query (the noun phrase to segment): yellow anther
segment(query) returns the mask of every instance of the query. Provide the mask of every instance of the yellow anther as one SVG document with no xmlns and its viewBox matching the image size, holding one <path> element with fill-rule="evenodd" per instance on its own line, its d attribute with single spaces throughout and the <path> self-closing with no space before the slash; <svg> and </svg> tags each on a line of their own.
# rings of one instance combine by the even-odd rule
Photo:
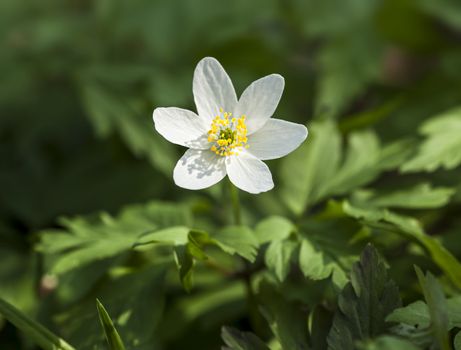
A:
<svg viewBox="0 0 461 350">
<path fill-rule="evenodd" d="M 215 116 L 212 121 L 208 135 L 208 142 L 212 143 L 210 150 L 220 156 L 230 156 L 239 154 L 238 150 L 242 149 L 244 147 L 249 148 L 247 136 L 247 128 L 245 122 L 245 117 L 243 114 L 240 118 L 233 117 L 230 119 L 232 112 L 224 112 L 223 108 L 220 108 L 220 115 Z"/>
</svg>

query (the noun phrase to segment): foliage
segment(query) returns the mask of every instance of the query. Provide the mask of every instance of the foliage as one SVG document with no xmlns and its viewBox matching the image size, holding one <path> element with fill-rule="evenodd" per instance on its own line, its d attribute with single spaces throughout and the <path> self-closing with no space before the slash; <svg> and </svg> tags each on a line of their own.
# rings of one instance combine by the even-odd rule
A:
<svg viewBox="0 0 461 350">
<path fill-rule="evenodd" d="M 0 116 L 0 349 L 8 349 L 208 349 L 364 349 L 368 350 L 461 349 L 461 244 L 459 239 L 461 199 L 461 49 L 461 6 L 457 0 L 380 0 L 196 1 L 105 0 L 69 1 L 48 0 L 27 2 L 9 1 L 0 3 Z M 224 182 L 209 189 L 192 192 L 174 186 L 171 170 L 184 150 L 169 143 L 153 130 L 152 108 L 173 105 L 194 110 L 191 83 L 194 65 L 205 56 L 216 56 L 232 76 L 238 92 L 250 82 L 270 73 L 281 73 L 287 85 L 275 116 L 308 125 L 309 137 L 292 155 L 268 163 L 274 176 L 275 190 L 256 196 L 240 193 L 241 220 L 233 220 L 233 200 Z"/>
</svg>

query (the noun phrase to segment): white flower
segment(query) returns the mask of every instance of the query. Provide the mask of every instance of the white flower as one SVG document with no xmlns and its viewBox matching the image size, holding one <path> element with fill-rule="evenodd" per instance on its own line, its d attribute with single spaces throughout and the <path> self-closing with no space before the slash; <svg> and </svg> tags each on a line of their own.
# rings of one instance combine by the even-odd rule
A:
<svg viewBox="0 0 461 350">
<path fill-rule="evenodd" d="M 238 101 L 232 82 L 223 68 L 216 59 L 208 57 L 200 61 L 195 70 L 193 80 L 193 93 L 198 115 L 188 110 L 172 107 L 154 109 L 153 118 L 156 130 L 169 141 L 189 148 L 175 166 L 173 177 L 176 185 L 188 189 L 196 190 L 210 187 L 224 178 L 227 174 L 234 185 L 243 190 L 254 194 L 270 190 L 274 186 L 271 173 L 267 165 L 261 161 L 279 158 L 295 150 L 307 137 L 307 128 L 303 125 L 271 118 L 280 100 L 284 86 L 284 78 L 277 74 L 272 74 L 255 81 L 246 89 Z"/>
</svg>

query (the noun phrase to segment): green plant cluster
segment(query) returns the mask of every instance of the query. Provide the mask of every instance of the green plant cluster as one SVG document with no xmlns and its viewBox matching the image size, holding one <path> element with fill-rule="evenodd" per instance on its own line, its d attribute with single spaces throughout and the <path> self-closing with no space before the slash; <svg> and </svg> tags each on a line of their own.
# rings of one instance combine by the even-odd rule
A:
<svg viewBox="0 0 461 350">
<path fill-rule="evenodd" d="M 233 1 L 201 0 L 90 0 L 76 1 L 40 0 L 0 2 L 0 300 L 0 349 L 90 350 L 95 349 L 175 349 L 292 350 L 366 350 L 461 349 L 461 81 L 461 3 L 457 0 L 237 0 Z M 253 80 L 274 72 L 284 75 L 287 86 L 275 116 L 307 125 L 310 134 L 300 148 L 283 159 L 268 162 L 275 180 L 275 190 L 256 196 L 240 192 L 241 219 L 235 220 L 232 194 L 225 181 L 204 191 L 188 191 L 173 186 L 172 169 L 184 150 L 169 143 L 154 131 L 151 115 L 154 107 L 173 106 L 194 109 L 191 87 L 193 68 L 203 56 L 216 56 L 230 74 L 239 92 Z"/>
</svg>

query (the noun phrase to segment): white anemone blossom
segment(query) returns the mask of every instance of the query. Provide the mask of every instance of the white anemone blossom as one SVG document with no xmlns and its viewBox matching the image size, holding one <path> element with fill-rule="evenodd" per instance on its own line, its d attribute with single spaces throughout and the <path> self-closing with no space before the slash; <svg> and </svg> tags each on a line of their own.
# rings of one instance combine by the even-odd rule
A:
<svg viewBox="0 0 461 350">
<path fill-rule="evenodd" d="M 198 113 L 176 107 L 156 108 L 153 113 L 155 128 L 168 141 L 189 148 L 175 166 L 173 176 L 176 185 L 188 189 L 195 190 L 207 188 L 217 183 L 227 175 L 232 183 L 240 189 L 254 194 L 268 191 L 274 187 L 271 173 L 268 167 L 262 160 L 269 160 L 282 157 L 293 151 L 306 139 L 308 132 L 304 125 L 271 118 L 280 100 L 284 87 L 284 78 L 277 74 L 271 74 L 253 82 L 238 99 L 230 78 L 216 59 L 208 57 L 200 61 L 195 70 L 193 80 L 193 94 Z"/>
</svg>

